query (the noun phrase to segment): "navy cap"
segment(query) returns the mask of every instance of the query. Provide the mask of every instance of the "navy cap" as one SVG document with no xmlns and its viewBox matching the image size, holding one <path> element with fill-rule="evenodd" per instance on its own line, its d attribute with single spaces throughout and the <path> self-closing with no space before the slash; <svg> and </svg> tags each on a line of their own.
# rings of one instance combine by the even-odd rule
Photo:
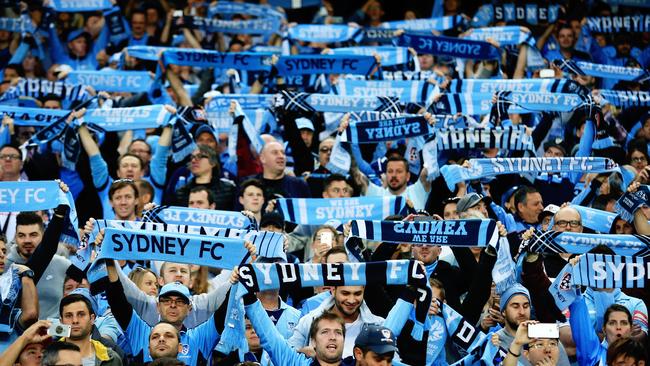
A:
<svg viewBox="0 0 650 366">
<path fill-rule="evenodd" d="M 284 218 L 282 214 L 276 211 L 271 211 L 273 212 L 268 212 L 263 214 L 260 221 L 260 228 L 270 225 L 276 226 L 276 227 L 284 229 L 285 225 L 284 222 Z"/>
<path fill-rule="evenodd" d="M 467 194 L 460 199 L 457 204 L 457 212 L 460 213 L 464 212 L 471 208 L 475 206 L 485 198 L 477 193 L 473 192 Z"/>
<path fill-rule="evenodd" d="M 82 29 L 77 29 L 75 30 L 70 32 L 67 37 L 67 42 L 71 42 L 80 37 L 86 37 L 86 40 L 89 41 L 93 38 L 91 36 L 89 33 Z"/>
<path fill-rule="evenodd" d="M 357 337 L 355 341 L 355 346 L 365 349 L 369 349 L 377 354 L 384 354 L 396 351 L 396 338 L 391 330 L 383 326 L 372 324 L 364 324 L 359 335 Z"/>
</svg>

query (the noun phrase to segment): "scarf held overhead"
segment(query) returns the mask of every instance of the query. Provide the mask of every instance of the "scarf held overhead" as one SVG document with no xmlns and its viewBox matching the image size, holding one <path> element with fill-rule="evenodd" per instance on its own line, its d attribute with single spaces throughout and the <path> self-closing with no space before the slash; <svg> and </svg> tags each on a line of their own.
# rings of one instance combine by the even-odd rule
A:
<svg viewBox="0 0 650 366">
<path fill-rule="evenodd" d="M 368 75 L 376 68 L 377 64 L 375 58 L 371 56 L 357 55 L 296 55 L 292 56 L 281 56 L 275 66 L 276 66 L 279 75 L 289 76 L 294 75 L 319 74 L 353 74 Z"/>
<path fill-rule="evenodd" d="M 603 289 L 616 288 L 645 288 L 646 283 L 649 278 L 650 270 L 648 258 L 629 256 L 587 253 L 581 257 L 577 265 L 572 267 L 572 277 L 574 285 L 586 286 Z"/>
<path fill-rule="evenodd" d="M 65 80 L 70 83 L 85 85 L 91 85 L 95 90 L 113 92 L 141 92 L 150 88 L 153 81 L 148 72 L 144 71 L 81 71 L 77 70 L 69 73 Z"/>
<path fill-rule="evenodd" d="M 467 59 L 492 60 L 500 58 L 499 50 L 489 43 L 485 42 L 458 38 L 439 36 L 433 36 L 414 34 L 402 34 L 396 41 L 398 46 L 410 47 L 419 53 L 429 54 Z"/>
<path fill-rule="evenodd" d="M 308 225 L 320 225 L 324 224 L 330 220 L 337 220 L 344 222 L 357 219 L 376 220 L 380 220 L 390 215 L 400 214 L 405 209 L 406 203 L 404 198 L 399 196 L 383 197 L 361 197 L 330 199 L 291 199 L 281 198 L 277 199 L 277 206 L 284 216 L 286 220 L 294 223 Z"/>
<path fill-rule="evenodd" d="M 426 81 L 399 81 L 391 80 L 375 81 L 344 79 L 339 79 L 336 84 L 334 90 L 336 94 L 344 96 L 364 96 L 368 97 L 373 96 L 382 96 L 395 97 L 404 102 L 408 102 L 424 104 L 434 96 L 433 90 L 434 86 Z"/>
<path fill-rule="evenodd" d="M 246 216 L 238 212 L 190 208 L 170 206 L 158 206 L 156 208 L 143 212 L 143 221 L 181 225 L 194 225 L 212 227 L 218 227 L 244 229 L 250 228 L 252 224 L 251 220 Z"/>
<path fill-rule="evenodd" d="M 376 97 L 342 96 L 327 94 L 312 94 L 301 92 L 297 93 L 287 91 L 283 91 L 276 95 L 274 104 L 276 108 L 283 108 L 287 110 L 294 111 L 313 112 L 317 111 L 322 112 L 341 112 L 364 111 L 393 112 L 398 113 L 402 112 L 402 106 L 397 98 L 380 96 Z"/>
<path fill-rule="evenodd" d="M 542 233 L 535 231 L 533 235 L 529 240 L 522 242 L 522 247 L 531 252 L 542 253 L 563 253 L 582 254 L 587 252 L 594 247 L 598 245 L 603 245 L 607 246 L 614 251 L 616 255 L 644 257 L 650 256 L 650 237 L 645 235 L 609 234 L 607 235 L 597 234 L 548 231 Z"/>
<path fill-rule="evenodd" d="M 395 243 L 403 243 L 469 247 L 474 246 L 484 247 L 488 245 L 495 246 L 499 238 L 496 222 L 492 220 L 450 220 L 428 221 L 403 221 L 353 220 L 350 235 L 368 240 Z"/>
<path fill-rule="evenodd" d="M 385 141 L 390 141 L 426 135 L 433 133 L 433 128 L 423 116 L 415 116 L 411 117 L 402 117 L 384 120 L 372 121 L 352 121 L 343 133 L 341 137 L 341 142 L 362 143 L 375 143 Z"/>
</svg>

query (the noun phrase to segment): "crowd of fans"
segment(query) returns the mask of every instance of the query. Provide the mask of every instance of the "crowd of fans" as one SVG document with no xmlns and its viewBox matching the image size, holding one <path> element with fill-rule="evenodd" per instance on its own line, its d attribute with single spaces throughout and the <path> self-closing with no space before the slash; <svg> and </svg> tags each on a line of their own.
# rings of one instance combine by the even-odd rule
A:
<svg viewBox="0 0 650 366">
<path fill-rule="evenodd" d="M 92 237 L 93 261 L 104 261 L 108 280 L 97 284 L 72 260 L 84 248 L 61 241 L 72 207 L 52 202 L 53 210 L 0 212 L 0 366 L 108 366 L 151 363 L 153 365 L 446 365 L 465 360 L 463 365 L 645 365 L 648 359 L 648 288 L 576 288 L 576 298 L 567 308 L 559 308 L 548 289 L 564 268 L 577 264 L 583 253 L 535 253 L 522 244 L 540 232 L 598 233 L 600 236 L 636 234 L 636 241 L 647 242 L 650 215 L 645 205 L 634 212 L 634 221 L 616 214 L 616 203 L 625 194 L 650 183 L 650 114 L 648 104 L 617 106 L 598 99 L 600 90 L 648 92 L 648 81 L 572 74 L 553 60 L 569 60 L 639 69 L 642 74 L 650 67 L 650 30 L 599 32 L 589 28 L 588 17 L 650 17 L 645 1 L 472 2 L 459 0 L 396 3 L 392 1 L 262 1 L 261 9 L 284 15 L 278 33 L 215 32 L 191 25 L 193 18 L 209 16 L 228 21 L 247 21 L 256 17 L 248 14 L 209 14 L 212 4 L 192 0 L 0 1 L 3 17 L 29 22 L 29 31 L 11 31 L 0 25 L 0 182 L 58 180 L 61 192 L 74 196 L 81 238 Z M 321 55 L 341 47 L 378 46 L 372 38 L 323 43 L 288 38 L 287 31 L 298 23 L 390 30 L 396 39 L 407 30 L 381 25 L 388 21 L 460 16 L 460 21 L 442 30 L 420 29 L 418 32 L 458 40 L 483 27 L 516 25 L 531 41 L 502 46 L 495 38 L 486 41 L 499 50 L 499 59 L 481 60 L 409 51 L 407 61 L 386 67 L 380 54 L 374 54 L 378 73 L 425 75 L 432 91 L 428 104 L 409 103 L 402 112 L 424 117 L 432 129 L 525 126 L 538 158 L 595 157 L 611 158 L 621 169 L 605 172 L 537 173 L 534 178 L 515 172 L 459 182 L 450 189 L 444 175 L 430 170 L 456 164 L 471 169 L 470 158 L 522 157 L 508 148 L 460 148 L 440 152 L 437 165 L 428 165 L 412 138 L 348 145 L 339 138 L 357 118 L 344 110 L 336 113 L 269 107 L 264 111 L 272 119 L 256 125 L 251 135 L 236 102 L 216 109 L 231 124 L 218 126 L 211 100 L 233 93 L 233 99 L 291 91 L 334 95 L 343 74 L 283 77 L 274 66 L 268 72 L 163 64 L 162 59 L 139 58 L 133 46 L 157 46 L 227 52 L 271 52 L 285 55 Z M 480 347 L 468 349 L 451 340 L 463 336 L 436 322 L 419 339 L 410 332 L 418 326 L 414 304 L 418 288 L 398 285 L 289 287 L 243 295 L 246 350 L 220 352 L 217 346 L 226 328 L 230 289 L 241 280 L 239 270 L 134 258 L 132 260 L 94 260 L 104 239 L 96 220 L 143 221 L 143 214 L 159 206 L 243 212 L 258 230 L 280 233 L 284 238 L 284 258 L 264 257 L 248 240 L 243 244 L 256 263 L 354 263 L 414 259 L 427 274 L 432 296 L 428 319 L 443 319 L 443 308 L 450 307 L 474 329 L 490 336 Z M 382 219 L 388 221 L 493 219 L 507 244 L 517 282 L 498 292 L 492 270 L 500 259 L 502 251 L 492 246 L 446 246 L 432 243 L 375 243 L 351 234 L 351 223 L 333 219 L 323 226 L 290 222 L 278 201 L 285 198 L 404 197 L 407 209 Z M 490 95 L 491 108 L 486 114 L 456 113 L 443 116 L 435 106 L 455 79 L 569 79 L 597 100 L 597 108 L 515 114 L 500 108 L 501 95 Z M 70 101 L 57 88 L 37 96 L 25 94 L 24 80 L 38 79 L 64 83 L 77 70 L 106 75 L 117 71 L 148 71 L 153 82 L 149 91 L 106 91 L 83 85 L 95 104 Z M 138 108 L 165 103 L 164 112 L 185 121 L 192 148 L 177 160 L 178 130 L 174 122 L 157 128 L 101 132 L 83 121 L 94 108 Z M 77 136 L 79 158 L 71 167 L 66 161 L 69 140 L 50 139 L 34 145 L 46 127 L 22 122 L 2 106 L 64 111 L 65 125 Z M 588 227 L 578 206 L 615 214 L 606 232 Z M 343 148 L 352 158 L 347 173 L 333 169 L 329 158 Z M 531 337 L 528 328 L 537 323 L 556 324 L 557 335 Z M 615 254 L 607 245 L 594 245 L 590 253 Z M 81 12 L 61 11 L 67 3 L 88 8 Z M 504 18 L 502 10 L 527 13 Z M 66 336 L 52 330 L 71 326 Z M 9 286 L 14 272 L 20 286 Z"/>
</svg>

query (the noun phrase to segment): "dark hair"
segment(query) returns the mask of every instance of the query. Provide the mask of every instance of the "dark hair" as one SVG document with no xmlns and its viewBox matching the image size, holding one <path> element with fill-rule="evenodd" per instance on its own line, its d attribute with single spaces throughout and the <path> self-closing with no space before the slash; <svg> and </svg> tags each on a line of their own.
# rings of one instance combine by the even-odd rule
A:
<svg viewBox="0 0 650 366">
<path fill-rule="evenodd" d="M 111 185 L 109 189 L 109 200 L 112 200 L 112 198 L 115 192 L 120 189 L 127 187 L 131 187 L 132 188 L 134 192 L 135 198 L 139 198 L 139 193 L 136 185 L 134 181 L 130 179 L 121 179 L 114 181 Z"/>
<path fill-rule="evenodd" d="M 19 153 L 21 161 L 22 161 L 23 155 L 21 149 L 15 144 L 9 143 L 1 146 L 0 145 L 0 150 L 4 149 L 5 148 L 10 148 L 14 149 Z"/>
<path fill-rule="evenodd" d="M 71 294 L 62 298 L 59 305 L 59 313 L 61 317 L 63 314 L 63 308 L 68 305 L 73 304 L 71 303 L 81 302 L 85 303 L 90 314 L 94 314 L 96 315 L 89 299 L 84 296 L 80 294 Z"/>
<path fill-rule="evenodd" d="M 533 187 L 524 185 L 524 186 L 520 187 L 514 194 L 514 200 L 515 208 L 517 212 L 519 211 L 518 206 L 519 202 L 525 205 L 527 202 L 527 195 L 529 194 L 538 193 L 537 189 Z"/>
<path fill-rule="evenodd" d="M 137 155 L 130 153 L 126 153 L 122 155 L 117 159 L 117 163 L 118 167 L 123 159 L 127 157 L 132 157 L 137 159 L 140 165 L 140 168 L 143 169 L 144 167 L 144 163 L 142 159 Z"/>
<path fill-rule="evenodd" d="M 59 360 L 59 351 L 73 351 L 80 352 L 80 348 L 76 345 L 69 342 L 62 341 L 60 342 L 54 342 L 47 346 L 43 351 L 41 362 L 41 365 L 46 366 L 56 365 Z"/>
<path fill-rule="evenodd" d="M 341 324 L 342 331 L 345 338 L 345 323 L 343 319 L 338 315 L 334 313 L 330 312 L 325 312 L 317 317 L 313 319 L 310 327 L 309 334 L 310 339 L 315 339 L 316 335 L 318 331 L 319 324 L 322 320 L 335 321 Z"/>
<path fill-rule="evenodd" d="M 20 77 L 24 77 L 25 75 L 24 70 L 22 64 L 16 63 L 11 63 L 13 64 L 8 64 L 5 68 L 5 70 L 10 69 L 12 69 L 16 71 L 16 72 Z"/>
<path fill-rule="evenodd" d="M 44 223 L 42 217 L 35 212 L 20 212 L 16 217 L 16 227 L 37 224 L 42 232 L 44 231 Z"/>
<path fill-rule="evenodd" d="M 136 139 L 132 140 L 128 147 L 128 150 L 130 150 L 134 143 L 138 142 L 142 142 L 142 143 L 146 144 L 149 149 L 149 153 L 151 153 L 151 145 L 144 139 L 138 138 L 140 139 Z M 135 155 L 134 153 L 133 155 Z"/>
<path fill-rule="evenodd" d="M 328 176 L 324 179 L 323 185 L 323 189 L 324 191 L 328 189 L 330 185 L 334 182 L 342 181 L 347 182 L 347 181 L 344 175 L 334 173 Z"/>
<path fill-rule="evenodd" d="M 338 254 L 342 254 L 346 255 L 346 259 L 348 256 L 348 254 L 344 247 L 338 246 L 334 246 L 328 250 L 324 255 L 323 258 L 326 263 L 327 259 L 330 255 Z"/>
<path fill-rule="evenodd" d="M 603 326 L 604 326 L 608 323 L 609 318 L 613 312 L 621 312 L 625 313 L 628 319 L 628 321 L 632 326 L 632 316 L 630 312 L 625 306 L 618 304 L 613 304 L 607 308 L 604 314 L 604 319 Z"/>
<path fill-rule="evenodd" d="M 176 358 L 170 357 L 163 357 L 154 360 L 148 365 L 151 366 L 183 366 L 186 364 Z"/>
<path fill-rule="evenodd" d="M 406 160 L 403 156 L 399 155 L 401 156 L 392 156 L 388 158 L 386 162 L 386 166 L 391 162 L 402 162 L 405 166 L 405 168 L 408 172 L 409 166 L 408 160 Z"/>
<path fill-rule="evenodd" d="M 647 353 L 643 344 L 637 340 L 630 338 L 621 338 L 613 342 L 608 346 L 606 359 L 607 361 L 607 365 L 613 365 L 617 358 L 621 356 L 634 358 L 635 364 L 641 361 L 647 362 Z"/>
<path fill-rule="evenodd" d="M 631 163 L 631 157 L 632 153 L 636 151 L 641 152 L 649 163 L 650 163 L 650 157 L 648 154 L 647 142 L 645 139 L 641 138 L 637 138 L 633 140 L 628 144 L 627 158 L 627 162 Z"/>
<path fill-rule="evenodd" d="M 39 100 L 44 104 L 45 104 L 45 102 L 52 100 L 58 102 L 60 105 L 62 102 L 62 98 L 56 94 L 52 93 L 48 93 Z"/>
<path fill-rule="evenodd" d="M 213 191 L 206 186 L 204 185 L 199 185 L 194 187 L 190 190 L 189 194 L 201 192 L 205 191 L 207 193 L 208 203 L 212 204 L 216 202 L 216 197 Z"/>
<path fill-rule="evenodd" d="M 445 290 L 444 285 L 439 279 L 433 278 L 429 278 L 429 282 L 431 286 L 431 287 L 435 287 L 441 290 L 441 299 L 438 300 L 443 301 L 446 299 L 446 294 Z"/>
<path fill-rule="evenodd" d="M 169 322 L 161 320 L 161 321 L 158 322 L 154 327 L 161 324 L 167 324 L 171 326 L 174 330 L 174 332 L 179 342 L 181 341 L 180 334 L 179 330 L 176 327 L 176 326 Z M 153 331 L 153 328 L 152 329 Z"/>
<path fill-rule="evenodd" d="M 239 197 L 243 197 L 245 191 L 249 186 L 253 186 L 258 188 L 264 192 L 264 188 L 263 183 L 258 179 L 256 179 L 252 178 L 254 179 L 249 179 L 243 182 L 240 186 L 239 193 Z"/>
<path fill-rule="evenodd" d="M 603 254 L 614 255 L 616 254 L 613 249 L 603 244 L 599 244 L 589 250 L 587 253 L 596 254 Z"/>
<path fill-rule="evenodd" d="M 144 195 L 145 194 L 149 194 L 153 199 L 154 193 L 154 189 L 152 185 L 147 181 L 143 179 L 135 181 L 136 187 L 138 191 L 138 196 L 140 197 Z"/>
<path fill-rule="evenodd" d="M 135 8 L 137 9 L 132 10 L 131 14 L 129 18 L 129 20 L 132 20 L 134 15 L 138 14 L 142 14 L 145 18 L 146 20 L 146 12 L 144 9 L 140 8 Z"/>
</svg>

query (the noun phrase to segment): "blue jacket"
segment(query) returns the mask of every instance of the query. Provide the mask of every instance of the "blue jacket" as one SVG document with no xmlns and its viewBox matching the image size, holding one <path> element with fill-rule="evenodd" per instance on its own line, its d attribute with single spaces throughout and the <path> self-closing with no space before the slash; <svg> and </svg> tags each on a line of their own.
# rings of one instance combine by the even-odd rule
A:
<svg viewBox="0 0 650 366">
<path fill-rule="evenodd" d="M 569 306 L 570 314 L 571 314 L 569 319 L 574 341 L 576 345 L 578 364 L 582 366 L 606 365 L 607 348 L 608 346 L 606 340 L 601 343 L 596 333 L 593 328 L 585 299 L 582 295 L 579 295 L 573 303 Z"/>
</svg>

